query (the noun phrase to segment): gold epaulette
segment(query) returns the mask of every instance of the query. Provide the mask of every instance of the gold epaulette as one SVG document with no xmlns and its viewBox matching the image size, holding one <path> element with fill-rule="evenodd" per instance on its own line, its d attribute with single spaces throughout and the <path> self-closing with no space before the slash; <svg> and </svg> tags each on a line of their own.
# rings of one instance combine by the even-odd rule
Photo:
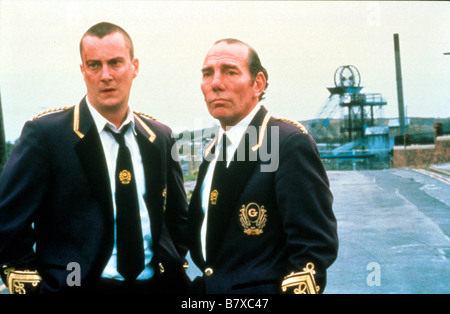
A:
<svg viewBox="0 0 450 314">
<path fill-rule="evenodd" d="M 33 117 L 32 121 L 40 117 L 48 114 L 62 111 L 67 110 L 73 108 L 73 106 L 64 106 L 66 107 L 61 107 L 57 108 L 49 109 L 42 112 Z"/>
<path fill-rule="evenodd" d="M 305 294 L 316 294 L 320 292 L 320 287 L 316 285 L 315 278 L 314 276 L 316 272 L 314 269 L 314 263 L 308 263 L 302 272 L 293 272 L 289 275 L 285 277 L 282 283 L 282 290 L 284 293 Z"/>
<path fill-rule="evenodd" d="M 158 121 L 155 117 L 150 115 L 143 112 L 133 111 L 135 114 L 140 115 L 155 121 Z"/>
<path fill-rule="evenodd" d="M 308 132 L 305 126 L 302 124 L 296 121 L 290 119 L 282 118 L 275 118 L 276 120 L 286 122 L 292 124 L 301 130 L 304 134 L 308 134 Z"/>
</svg>

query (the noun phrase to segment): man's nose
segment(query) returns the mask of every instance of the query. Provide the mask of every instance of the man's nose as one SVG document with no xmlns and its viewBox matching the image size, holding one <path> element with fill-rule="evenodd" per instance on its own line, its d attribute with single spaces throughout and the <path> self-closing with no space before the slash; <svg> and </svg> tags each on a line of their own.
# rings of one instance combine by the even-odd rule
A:
<svg viewBox="0 0 450 314">
<path fill-rule="evenodd" d="M 101 75 L 102 73 L 101 78 L 101 80 L 108 81 L 106 80 L 111 80 L 112 78 L 111 72 L 109 67 L 106 63 L 104 66 L 103 64 Z"/>
<path fill-rule="evenodd" d="M 211 86 L 213 90 L 223 90 L 223 77 L 221 73 L 219 72 L 215 72 L 213 77 L 212 79 Z"/>
</svg>

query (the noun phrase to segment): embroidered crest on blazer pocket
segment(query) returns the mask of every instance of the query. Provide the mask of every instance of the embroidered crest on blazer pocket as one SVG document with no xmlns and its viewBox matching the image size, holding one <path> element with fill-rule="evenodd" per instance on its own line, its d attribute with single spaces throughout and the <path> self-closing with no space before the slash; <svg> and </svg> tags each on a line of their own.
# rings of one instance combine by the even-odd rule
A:
<svg viewBox="0 0 450 314">
<path fill-rule="evenodd" d="M 263 207 L 254 202 L 252 202 L 247 205 L 242 205 L 242 208 L 240 209 L 239 220 L 243 228 L 243 232 L 248 235 L 254 236 L 261 235 L 265 226 L 267 222 L 267 210 Z"/>
</svg>

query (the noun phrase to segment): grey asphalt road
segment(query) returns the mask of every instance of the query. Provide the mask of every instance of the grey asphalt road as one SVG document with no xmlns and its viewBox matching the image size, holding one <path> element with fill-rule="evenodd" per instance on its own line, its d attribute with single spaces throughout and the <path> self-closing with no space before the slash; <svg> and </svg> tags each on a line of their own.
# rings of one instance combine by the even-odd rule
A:
<svg viewBox="0 0 450 314">
<path fill-rule="evenodd" d="M 382 171 L 365 171 L 329 172 L 330 182 L 335 198 L 334 208 L 338 223 L 338 232 L 340 239 L 339 255 L 336 261 L 329 269 L 327 287 L 324 293 L 341 294 L 426 294 L 430 293 L 445 294 L 450 293 L 450 264 L 449 260 L 450 250 L 450 181 L 448 176 L 444 176 L 425 170 L 390 169 Z"/>
</svg>

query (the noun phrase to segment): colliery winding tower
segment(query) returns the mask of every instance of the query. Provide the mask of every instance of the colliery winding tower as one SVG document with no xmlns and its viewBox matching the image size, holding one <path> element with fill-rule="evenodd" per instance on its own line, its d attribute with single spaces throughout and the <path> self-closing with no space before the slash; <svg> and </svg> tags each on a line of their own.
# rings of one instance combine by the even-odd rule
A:
<svg viewBox="0 0 450 314">
<path fill-rule="evenodd" d="M 345 122 L 345 126 L 341 127 L 341 131 L 348 132 L 348 140 L 351 142 L 355 133 L 360 135 L 361 139 L 365 137 L 365 128 L 375 126 L 374 107 L 378 108 L 387 104 L 387 103 L 380 93 L 373 93 L 365 94 L 359 92 L 364 88 L 360 85 L 361 81 L 360 73 L 357 68 L 351 65 L 345 65 L 347 66 L 342 66 L 337 69 L 334 76 L 335 87 L 329 87 L 330 98 L 336 95 L 339 96 L 339 106 L 342 108 L 347 108 L 348 113 Z"/>
</svg>

